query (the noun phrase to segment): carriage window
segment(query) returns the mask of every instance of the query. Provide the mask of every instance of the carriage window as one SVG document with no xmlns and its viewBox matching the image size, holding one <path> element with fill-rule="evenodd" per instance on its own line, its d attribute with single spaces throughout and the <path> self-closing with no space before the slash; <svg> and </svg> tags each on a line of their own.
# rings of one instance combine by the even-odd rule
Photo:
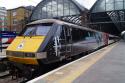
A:
<svg viewBox="0 0 125 83">
<path fill-rule="evenodd" d="M 85 38 L 88 37 L 88 31 L 83 30 L 79 29 L 73 28 L 72 33 L 72 40 L 75 42 L 82 40 L 83 40 L 87 39 Z"/>
<path fill-rule="evenodd" d="M 89 37 L 94 37 L 95 33 L 91 31 L 89 31 L 88 34 Z"/>
</svg>

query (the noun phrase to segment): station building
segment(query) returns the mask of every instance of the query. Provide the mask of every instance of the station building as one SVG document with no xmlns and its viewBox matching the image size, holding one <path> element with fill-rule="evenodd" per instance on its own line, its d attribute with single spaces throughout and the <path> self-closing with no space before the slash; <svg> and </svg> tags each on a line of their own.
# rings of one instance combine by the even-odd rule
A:
<svg viewBox="0 0 125 83">
<path fill-rule="evenodd" d="M 14 31 L 19 32 L 24 28 L 27 23 L 27 21 L 31 14 L 34 7 L 32 6 L 28 6 L 26 7 L 22 6 L 14 9 L 11 9 L 7 10 L 7 20 L 8 18 L 7 23 L 9 31 Z"/>
<path fill-rule="evenodd" d="M 3 31 L 7 30 L 7 20 L 6 15 L 7 17 L 7 11 L 5 7 L 0 7 L 0 32 L 2 30 Z"/>
</svg>

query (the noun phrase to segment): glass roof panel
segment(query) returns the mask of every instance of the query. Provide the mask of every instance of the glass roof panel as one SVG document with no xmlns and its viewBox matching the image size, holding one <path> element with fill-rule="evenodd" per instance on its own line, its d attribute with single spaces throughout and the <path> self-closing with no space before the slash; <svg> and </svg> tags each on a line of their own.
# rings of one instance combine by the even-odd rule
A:
<svg viewBox="0 0 125 83">
<path fill-rule="evenodd" d="M 74 1 L 66 0 L 44 0 L 36 7 L 31 16 L 31 20 L 35 20 L 47 18 L 53 18 L 63 16 L 75 15 L 80 14 L 80 8 L 77 7 L 75 3 L 72 2 Z"/>
<path fill-rule="evenodd" d="M 125 6 L 124 2 L 125 4 L 125 0 L 98 0 L 95 5 L 94 5 L 92 9 L 92 13 L 100 12 L 111 11 L 116 10 L 120 10 L 124 9 L 124 4 Z"/>
</svg>

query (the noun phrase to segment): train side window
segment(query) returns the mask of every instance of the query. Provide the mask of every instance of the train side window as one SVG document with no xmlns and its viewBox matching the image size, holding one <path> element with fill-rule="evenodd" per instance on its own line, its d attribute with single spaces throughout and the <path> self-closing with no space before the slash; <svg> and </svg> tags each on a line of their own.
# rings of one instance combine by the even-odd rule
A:
<svg viewBox="0 0 125 83">
<path fill-rule="evenodd" d="M 58 32 L 60 33 L 59 38 L 60 38 L 60 42 L 61 44 L 65 44 L 66 42 L 66 35 L 65 26 L 61 26 L 59 31 Z"/>
<path fill-rule="evenodd" d="M 72 38 L 73 42 L 76 42 L 81 41 L 86 39 L 87 36 L 88 38 L 88 31 L 80 29 L 74 28 L 72 30 Z"/>
<path fill-rule="evenodd" d="M 65 36 L 65 30 L 63 25 L 62 27 L 61 30 L 62 28 L 61 33 L 61 38 L 63 38 L 64 40 Z"/>
<path fill-rule="evenodd" d="M 71 27 L 67 26 L 68 25 L 63 25 L 62 28 L 62 33 L 61 38 L 65 39 L 65 42 L 70 42 L 72 39 L 72 35 L 71 34 L 72 30 Z"/>
<path fill-rule="evenodd" d="M 89 38 L 90 37 L 94 37 L 94 32 L 90 31 L 88 33 Z"/>
</svg>

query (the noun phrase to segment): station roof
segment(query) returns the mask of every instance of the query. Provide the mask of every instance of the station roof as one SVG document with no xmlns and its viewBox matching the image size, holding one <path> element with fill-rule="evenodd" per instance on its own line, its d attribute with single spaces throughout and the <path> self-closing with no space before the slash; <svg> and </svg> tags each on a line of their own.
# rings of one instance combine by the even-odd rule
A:
<svg viewBox="0 0 125 83">
<path fill-rule="evenodd" d="M 74 22 L 72 21 L 75 19 L 80 19 L 79 17 L 83 11 L 87 11 L 87 9 L 83 6 L 80 5 L 77 1 L 73 0 L 42 0 L 35 8 L 30 18 L 30 22 L 32 21 L 44 19 L 51 19 L 53 18 L 66 20 Z"/>
<path fill-rule="evenodd" d="M 125 0 L 97 0 L 93 7 L 92 7 L 91 11 L 92 13 L 101 12 L 108 11 L 121 10 L 125 9 Z"/>
<path fill-rule="evenodd" d="M 103 31 L 104 29 L 105 28 L 108 33 L 119 34 L 123 31 L 125 30 L 124 26 L 125 24 L 125 10 L 124 12 L 125 8 L 125 0 L 97 0 L 95 4 L 93 6 L 90 11 L 91 13 L 91 22 L 93 22 L 93 24 L 99 25 L 97 26 L 103 25 L 103 28 L 104 26 Z"/>
</svg>

